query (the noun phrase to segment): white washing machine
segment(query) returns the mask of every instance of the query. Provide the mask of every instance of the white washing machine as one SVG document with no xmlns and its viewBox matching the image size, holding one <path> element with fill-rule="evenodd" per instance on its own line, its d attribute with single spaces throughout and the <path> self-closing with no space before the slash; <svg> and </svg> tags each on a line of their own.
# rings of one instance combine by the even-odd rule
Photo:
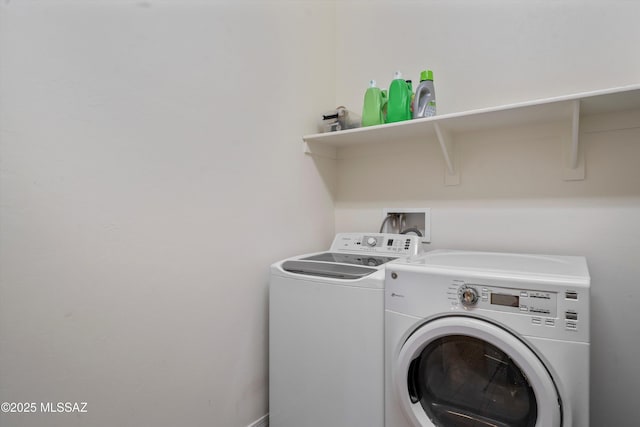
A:
<svg viewBox="0 0 640 427">
<path fill-rule="evenodd" d="M 581 257 L 552 256 L 439 250 L 388 264 L 386 272 L 385 309 L 386 371 L 385 426 L 393 427 L 589 427 L 589 350 L 590 346 L 589 301 L 590 279 L 585 258 Z"/>
<path fill-rule="evenodd" d="M 269 426 L 274 427 L 384 427 L 384 268 L 387 262 L 398 258 L 417 254 L 420 246 L 420 237 L 408 235 L 344 233 L 336 235 L 330 251 L 299 256 L 276 263 L 271 266 L 269 320 Z"/>
</svg>

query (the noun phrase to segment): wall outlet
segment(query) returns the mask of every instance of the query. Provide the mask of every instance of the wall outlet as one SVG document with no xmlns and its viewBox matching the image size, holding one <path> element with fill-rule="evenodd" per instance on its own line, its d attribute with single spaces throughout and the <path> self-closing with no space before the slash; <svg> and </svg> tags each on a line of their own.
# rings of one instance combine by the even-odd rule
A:
<svg viewBox="0 0 640 427">
<path fill-rule="evenodd" d="M 419 230 L 422 235 L 421 239 L 422 243 L 430 243 L 431 239 L 430 226 L 430 221 L 431 217 L 430 208 L 383 208 L 381 222 L 390 215 L 392 217 L 385 223 L 382 231 L 386 233 L 399 233 L 414 228 Z"/>
</svg>

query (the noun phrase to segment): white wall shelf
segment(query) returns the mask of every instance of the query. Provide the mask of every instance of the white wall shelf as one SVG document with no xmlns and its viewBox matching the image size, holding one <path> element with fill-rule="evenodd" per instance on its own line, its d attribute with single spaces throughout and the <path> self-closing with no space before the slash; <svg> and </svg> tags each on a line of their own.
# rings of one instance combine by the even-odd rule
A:
<svg viewBox="0 0 640 427">
<path fill-rule="evenodd" d="M 581 117 L 594 115 L 622 113 L 626 111 L 640 110 L 640 84 L 591 92 L 583 93 L 464 112 L 441 115 L 401 122 L 328 133 L 307 135 L 303 137 L 304 149 L 307 154 L 337 159 L 339 148 L 359 144 L 366 150 L 366 145 L 371 144 L 409 140 L 437 140 L 442 151 L 445 164 L 445 185 L 460 184 L 459 170 L 455 156 L 455 136 L 460 133 L 555 122 L 566 121 L 571 130 L 571 138 L 565 142 L 563 149 L 564 180 L 584 180 L 584 162 L 579 145 L 579 135 L 581 131 Z M 632 123 L 621 123 L 615 126 L 624 127 L 640 127 L 640 123 L 635 123 L 635 115 Z"/>
</svg>

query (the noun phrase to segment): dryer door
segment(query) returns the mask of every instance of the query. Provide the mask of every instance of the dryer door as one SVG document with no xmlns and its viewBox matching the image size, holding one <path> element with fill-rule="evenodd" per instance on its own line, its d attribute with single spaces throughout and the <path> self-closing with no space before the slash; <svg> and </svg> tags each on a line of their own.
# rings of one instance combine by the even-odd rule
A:
<svg viewBox="0 0 640 427">
<path fill-rule="evenodd" d="M 560 427 L 562 421 L 560 400 L 553 380 L 542 362 L 530 348 L 510 332 L 492 323 L 476 318 L 460 316 L 451 316 L 433 320 L 422 325 L 409 337 L 402 347 L 394 366 L 393 377 L 396 395 L 408 420 L 416 427 Z"/>
</svg>

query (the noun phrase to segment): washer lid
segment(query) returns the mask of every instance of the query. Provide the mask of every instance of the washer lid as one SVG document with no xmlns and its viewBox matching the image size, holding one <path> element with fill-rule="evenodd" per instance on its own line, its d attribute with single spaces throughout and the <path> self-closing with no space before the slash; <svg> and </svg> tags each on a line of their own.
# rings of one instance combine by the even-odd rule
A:
<svg viewBox="0 0 640 427">
<path fill-rule="evenodd" d="M 530 277 L 565 277 L 584 280 L 588 285 L 590 278 L 585 258 L 576 256 L 563 256 L 488 252 L 449 250 L 435 250 L 399 263 L 443 270 L 441 269 L 460 271 L 478 272 L 483 274 L 490 273 L 500 276 L 504 275 Z"/>
<path fill-rule="evenodd" d="M 367 254 L 353 254 L 345 253 L 325 252 L 301 258 L 300 260 L 319 261 L 348 264 L 359 265 L 371 267 L 376 267 L 396 259 L 395 257 L 376 256 Z"/>
<path fill-rule="evenodd" d="M 282 269 L 288 272 L 305 275 L 325 277 L 349 280 L 354 280 L 362 278 L 378 271 L 376 268 L 361 267 L 352 265 L 310 261 L 294 260 L 290 260 L 282 263 Z"/>
</svg>

